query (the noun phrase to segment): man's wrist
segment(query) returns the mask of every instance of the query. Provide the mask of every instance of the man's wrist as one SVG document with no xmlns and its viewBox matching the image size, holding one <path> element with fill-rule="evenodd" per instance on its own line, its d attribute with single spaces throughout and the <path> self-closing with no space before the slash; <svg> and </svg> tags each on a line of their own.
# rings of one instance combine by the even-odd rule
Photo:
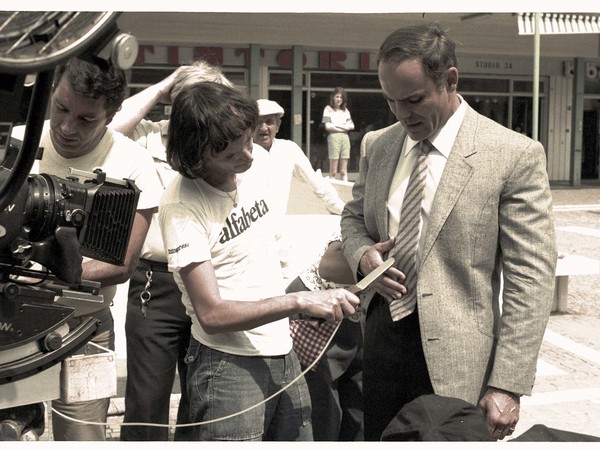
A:
<svg viewBox="0 0 600 450">
<path fill-rule="evenodd" d="M 504 389 L 492 386 L 488 386 L 488 389 L 491 389 L 502 393 L 519 398 L 523 395 L 518 393 L 517 393 Z"/>
</svg>

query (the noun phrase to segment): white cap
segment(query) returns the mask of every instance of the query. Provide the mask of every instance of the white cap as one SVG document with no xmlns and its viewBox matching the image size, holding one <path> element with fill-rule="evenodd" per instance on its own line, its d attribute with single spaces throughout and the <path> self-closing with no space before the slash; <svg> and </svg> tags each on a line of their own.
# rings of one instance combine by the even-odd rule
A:
<svg viewBox="0 0 600 450">
<path fill-rule="evenodd" d="M 277 114 L 280 119 L 284 114 L 284 110 L 277 102 L 266 99 L 259 99 L 257 101 L 259 112 L 259 116 L 265 116 L 270 115 Z"/>
</svg>

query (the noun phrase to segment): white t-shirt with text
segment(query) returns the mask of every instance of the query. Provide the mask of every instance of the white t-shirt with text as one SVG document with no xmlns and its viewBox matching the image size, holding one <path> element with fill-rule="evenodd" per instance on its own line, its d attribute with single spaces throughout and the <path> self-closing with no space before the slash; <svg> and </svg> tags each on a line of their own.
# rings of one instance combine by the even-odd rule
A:
<svg viewBox="0 0 600 450">
<path fill-rule="evenodd" d="M 213 187 L 201 179 L 189 179 L 179 175 L 167 188 L 161 200 L 159 211 L 159 221 L 167 252 L 168 264 L 182 293 L 182 300 L 192 321 L 192 335 L 201 343 L 217 350 L 233 354 L 249 356 L 272 356 L 288 354 L 292 347 L 289 331 L 289 318 L 282 319 L 247 331 L 209 334 L 204 331 L 196 315 L 179 273 L 181 269 L 191 264 L 210 260 L 213 265 L 222 301 L 255 301 L 285 294 L 273 229 L 273 216 L 269 190 L 269 164 L 267 151 L 255 144 L 253 152 L 254 161 L 250 169 L 239 175 L 237 193 L 227 193 Z M 236 196 L 237 207 L 233 207 L 231 196 Z"/>
</svg>

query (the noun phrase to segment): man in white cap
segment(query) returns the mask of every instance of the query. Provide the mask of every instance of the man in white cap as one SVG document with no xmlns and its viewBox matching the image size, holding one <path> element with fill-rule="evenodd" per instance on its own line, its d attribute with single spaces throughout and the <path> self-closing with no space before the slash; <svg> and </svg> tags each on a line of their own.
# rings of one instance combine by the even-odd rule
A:
<svg viewBox="0 0 600 450">
<path fill-rule="evenodd" d="M 332 214 L 340 215 L 344 207 L 344 203 L 333 186 L 311 167 L 310 162 L 301 148 L 294 141 L 283 139 L 276 139 L 284 113 L 284 109 L 276 102 L 268 99 L 259 99 L 257 103 L 259 108 L 259 124 L 254 135 L 254 142 L 260 145 L 270 153 L 270 158 L 277 172 L 275 175 L 277 191 L 281 196 L 281 208 L 287 208 L 287 201 L 289 196 L 291 179 L 294 176 L 310 185 L 315 195 L 325 203 L 328 211 Z"/>
<path fill-rule="evenodd" d="M 292 175 L 310 185 L 315 195 L 325 203 L 328 213 L 340 215 L 344 207 L 344 203 L 331 183 L 314 170 L 310 162 L 301 148 L 294 141 L 283 139 L 276 139 L 284 113 L 284 109 L 276 102 L 268 99 L 261 99 L 257 100 L 259 110 L 259 121 L 254 136 L 254 141 L 268 151 L 273 169 L 272 181 L 273 205 L 274 211 L 277 215 L 279 224 L 276 236 L 280 245 L 280 257 L 284 275 L 287 264 L 287 255 L 289 247 L 282 235 L 283 229 L 283 219 L 286 215 Z"/>
</svg>

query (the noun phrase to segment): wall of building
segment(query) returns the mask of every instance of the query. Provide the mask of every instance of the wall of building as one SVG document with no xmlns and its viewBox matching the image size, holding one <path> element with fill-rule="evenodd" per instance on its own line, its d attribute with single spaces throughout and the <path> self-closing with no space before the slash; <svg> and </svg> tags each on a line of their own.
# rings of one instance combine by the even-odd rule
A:
<svg viewBox="0 0 600 450">
<path fill-rule="evenodd" d="M 506 13 L 486 14 L 465 21 L 465 15 L 429 13 L 424 14 L 278 14 L 192 13 L 149 13 L 132 12 L 121 14 L 119 28 L 133 33 L 141 44 L 136 67 L 174 67 L 201 58 L 235 73 L 239 82 L 258 86 L 260 96 L 268 95 L 270 72 L 292 70 L 293 47 L 302 51 L 302 70 L 330 72 L 333 80 L 337 74 L 353 72 L 376 74 L 376 50 L 385 36 L 399 26 L 438 19 L 460 42 L 457 52 L 460 73 L 464 77 L 532 79 L 534 64 L 533 36 L 519 36 L 516 16 Z M 597 58 L 600 53 L 600 41 L 594 33 L 556 36 L 542 36 L 540 42 L 540 78 L 545 89 L 541 94 L 540 141 L 547 147 L 549 179 L 558 182 L 569 182 L 571 175 L 572 121 L 572 63 L 575 58 Z M 251 48 L 259 48 L 259 61 L 250 61 Z M 259 75 L 260 80 L 248 80 L 252 66 Z"/>
<path fill-rule="evenodd" d="M 118 20 L 120 28 L 134 33 L 140 42 L 151 42 L 162 45 L 231 44 L 259 44 L 263 46 L 300 45 L 308 49 L 326 47 L 339 49 L 375 51 L 386 36 L 398 27 L 432 21 L 439 21 L 459 42 L 458 54 L 510 55 L 533 55 L 533 38 L 529 35 L 519 36 L 517 17 L 509 13 L 484 14 L 470 19 L 468 14 L 427 12 L 421 13 L 328 14 L 323 13 L 243 13 L 167 12 L 124 12 Z M 543 35 L 540 46 L 541 53 L 547 57 L 562 56 L 592 58 L 598 57 L 600 44 L 597 35 Z"/>
<path fill-rule="evenodd" d="M 558 181 L 568 181 L 570 176 L 571 164 L 570 150 L 571 146 L 572 95 L 573 85 L 573 78 L 564 76 L 550 76 L 549 94 L 548 135 L 548 142 L 546 147 L 548 159 L 548 170 L 550 179 Z"/>
</svg>

